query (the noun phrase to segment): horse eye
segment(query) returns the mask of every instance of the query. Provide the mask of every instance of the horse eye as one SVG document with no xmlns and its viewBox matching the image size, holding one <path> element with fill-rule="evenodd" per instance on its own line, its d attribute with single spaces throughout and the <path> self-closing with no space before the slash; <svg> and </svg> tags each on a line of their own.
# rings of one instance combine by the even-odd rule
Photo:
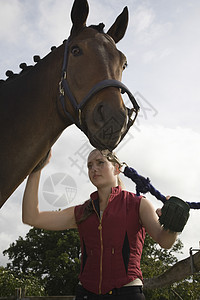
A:
<svg viewBox="0 0 200 300">
<path fill-rule="evenodd" d="M 81 49 L 77 46 L 73 46 L 75 47 L 72 47 L 71 52 L 74 56 L 78 56 L 82 54 L 82 53 Z"/>
<path fill-rule="evenodd" d="M 126 61 L 123 66 L 123 70 L 125 70 L 127 68 L 128 64 Z"/>
</svg>

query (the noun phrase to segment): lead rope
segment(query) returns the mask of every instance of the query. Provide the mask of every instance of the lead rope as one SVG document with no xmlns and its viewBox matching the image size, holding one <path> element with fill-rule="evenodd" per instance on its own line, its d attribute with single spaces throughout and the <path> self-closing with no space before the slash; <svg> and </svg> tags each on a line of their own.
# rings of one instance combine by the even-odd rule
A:
<svg viewBox="0 0 200 300">
<path fill-rule="evenodd" d="M 107 157 L 108 160 L 114 163 L 117 163 L 121 169 L 124 165 L 126 166 L 123 171 L 120 172 L 124 174 L 124 175 L 132 180 L 136 185 L 136 192 L 137 196 L 140 196 L 140 193 L 147 194 L 145 193 L 149 192 L 159 200 L 160 200 L 164 203 L 166 202 L 167 198 L 156 189 L 154 187 L 150 182 L 150 180 L 148 177 L 146 178 L 138 174 L 136 170 L 132 168 L 127 166 L 126 162 L 121 163 L 117 157 L 112 153 L 108 153 L 106 154 L 101 151 L 102 155 Z M 200 202 L 186 202 L 192 210 L 193 209 L 200 209 Z"/>
<path fill-rule="evenodd" d="M 159 192 L 159 191 L 155 189 L 151 183 L 149 178 L 146 178 L 138 174 L 137 171 L 130 167 L 126 166 L 123 172 L 124 175 L 132 180 L 136 185 L 136 191 L 138 196 L 142 193 L 144 194 L 148 192 L 149 192 L 159 200 L 161 200 L 164 204 L 166 201 L 166 197 Z M 193 209 L 200 209 L 200 202 L 187 202 L 186 200 L 186 202 L 192 210 Z"/>
</svg>

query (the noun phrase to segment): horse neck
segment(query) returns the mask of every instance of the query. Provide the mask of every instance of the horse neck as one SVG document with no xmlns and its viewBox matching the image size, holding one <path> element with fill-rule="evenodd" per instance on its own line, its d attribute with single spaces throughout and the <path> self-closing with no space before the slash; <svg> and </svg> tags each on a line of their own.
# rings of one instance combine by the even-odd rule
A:
<svg viewBox="0 0 200 300">
<path fill-rule="evenodd" d="M 5 200 L 24 179 L 45 155 L 65 128 L 70 124 L 67 120 L 65 123 L 59 114 L 57 105 L 59 89 L 58 87 L 61 76 L 61 72 L 64 52 L 64 44 L 41 60 L 36 66 L 4 84 L 0 90 L 0 135 L 3 142 L 0 149 L 0 204 L 4 202 Z"/>
<path fill-rule="evenodd" d="M 10 103 L 10 105 L 5 104 L 4 111 L 7 110 L 7 114 L 11 116 L 17 120 L 18 118 L 22 122 L 24 122 L 24 126 L 31 126 L 31 122 L 33 122 L 35 127 L 39 126 L 41 131 L 42 124 L 48 128 L 49 124 L 54 135 L 56 131 L 61 131 L 69 125 L 66 119 L 65 123 L 58 112 L 59 84 L 61 77 L 64 50 L 64 45 L 62 45 L 37 63 L 33 68 L 28 71 L 23 73 L 17 78 L 12 81 L 8 84 L 8 90 L 5 94 L 6 101 Z M 13 107 L 15 108 L 9 111 L 9 107 Z"/>
<path fill-rule="evenodd" d="M 32 103 L 40 109 L 41 114 L 44 119 L 44 114 L 49 116 L 49 121 L 52 117 L 54 119 L 55 129 L 63 129 L 69 124 L 65 123 L 64 125 L 63 121 L 58 112 L 59 85 L 62 73 L 62 68 L 64 53 L 64 45 L 62 45 L 44 58 L 43 61 L 39 62 L 35 69 L 32 73 L 32 78 L 30 79 L 32 84 L 32 88 L 28 92 L 28 99 L 31 99 Z M 34 93 L 34 98 L 32 97 L 32 93 Z M 38 111 L 34 111 L 38 115 Z"/>
</svg>

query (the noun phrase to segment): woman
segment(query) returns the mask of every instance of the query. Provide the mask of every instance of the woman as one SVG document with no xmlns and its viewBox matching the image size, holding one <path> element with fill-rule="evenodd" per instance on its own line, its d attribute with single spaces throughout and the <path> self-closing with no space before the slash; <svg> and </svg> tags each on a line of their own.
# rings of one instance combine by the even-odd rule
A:
<svg viewBox="0 0 200 300">
<path fill-rule="evenodd" d="M 40 177 L 40 171 L 30 174 L 27 183 L 24 194 L 23 203 L 23 222 L 32 226 L 48 230 L 63 230 L 73 228 L 78 228 L 80 237 L 82 253 L 81 263 L 80 282 L 78 286 L 76 299 L 118 299 L 129 300 L 145 299 L 142 289 L 142 274 L 140 268 L 140 262 L 145 235 L 145 230 L 161 247 L 169 249 L 175 241 L 177 234 L 163 230 L 158 221 L 158 217 L 151 203 L 144 197 L 138 197 L 133 193 L 123 190 L 120 185 L 119 179 L 120 167 L 116 160 L 112 161 L 112 154 L 106 150 L 102 152 L 96 149 L 88 155 L 88 172 L 90 180 L 97 189 L 83 205 L 68 208 L 61 211 L 52 211 L 40 212 L 38 208 L 38 189 Z"/>
</svg>

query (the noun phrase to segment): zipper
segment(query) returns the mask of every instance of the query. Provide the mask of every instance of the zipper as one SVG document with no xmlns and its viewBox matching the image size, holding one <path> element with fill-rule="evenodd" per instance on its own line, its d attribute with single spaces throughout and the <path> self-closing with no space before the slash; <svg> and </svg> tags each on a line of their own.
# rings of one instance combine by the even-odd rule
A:
<svg viewBox="0 0 200 300">
<path fill-rule="evenodd" d="M 102 272 L 103 256 L 103 245 L 102 230 L 102 217 L 100 220 L 100 226 L 99 224 L 98 228 L 100 232 L 100 237 L 101 249 L 100 264 L 100 274 L 99 289 L 99 294 L 101 294 L 102 277 Z"/>
<path fill-rule="evenodd" d="M 96 210 L 95 206 L 94 205 L 92 200 L 93 208 L 99 220 L 99 224 L 98 228 L 100 235 L 100 243 L 101 247 L 100 262 L 100 270 L 99 268 L 100 273 L 98 274 L 100 274 L 99 285 L 99 294 L 101 294 L 102 278 L 103 258 L 103 244 L 102 229 L 102 222 L 103 214 L 101 218 L 100 217 L 97 211 Z"/>
</svg>

